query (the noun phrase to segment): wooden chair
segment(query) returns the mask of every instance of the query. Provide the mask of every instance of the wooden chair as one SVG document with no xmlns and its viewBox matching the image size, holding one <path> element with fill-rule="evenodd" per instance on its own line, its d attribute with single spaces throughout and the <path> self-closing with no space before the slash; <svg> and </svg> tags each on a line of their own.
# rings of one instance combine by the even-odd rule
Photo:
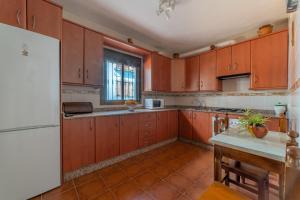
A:
<svg viewBox="0 0 300 200">
<path fill-rule="evenodd" d="M 220 183 L 215 182 L 205 191 L 199 199 L 200 200 L 248 200 L 250 199 L 246 197 L 238 192 L 233 190 L 228 187 L 227 187 Z"/>
<path fill-rule="evenodd" d="M 222 163 L 221 167 L 225 172 L 225 176 L 222 182 L 225 182 L 225 185 L 229 186 L 230 184 L 231 183 L 243 188 L 258 195 L 258 199 L 261 200 L 268 200 L 269 198 L 269 172 L 253 166 L 243 163 L 242 164 L 238 162 L 230 162 L 229 164 L 227 163 Z M 250 186 L 245 183 L 245 179 L 248 179 L 256 183 L 256 188 Z M 230 174 L 234 174 L 237 178 L 235 180 L 231 178 Z M 243 181 L 241 183 L 240 179 L 242 177 Z"/>
</svg>

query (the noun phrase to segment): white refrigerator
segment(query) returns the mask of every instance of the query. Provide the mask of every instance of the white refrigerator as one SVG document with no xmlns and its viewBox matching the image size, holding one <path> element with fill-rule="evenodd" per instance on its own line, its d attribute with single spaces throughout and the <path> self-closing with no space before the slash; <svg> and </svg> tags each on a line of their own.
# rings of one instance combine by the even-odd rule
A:
<svg viewBox="0 0 300 200">
<path fill-rule="evenodd" d="M 59 186 L 60 182 L 60 111 L 59 103 L 60 99 L 59 91 L 60 81 L 59 77 L 60 71 L 60 44 L 58 40 L 22 29 L 0 23 L 0 200 L 22 200 L 30 198 Z"/>
</svg>

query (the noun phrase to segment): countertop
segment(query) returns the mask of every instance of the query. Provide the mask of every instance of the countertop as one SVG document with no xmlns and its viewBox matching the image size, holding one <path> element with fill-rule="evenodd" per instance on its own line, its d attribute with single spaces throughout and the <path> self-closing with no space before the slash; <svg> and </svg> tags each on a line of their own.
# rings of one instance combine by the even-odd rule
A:
<svg viewBox="0 0 300 200">
<path fill-rule="evenodd" d="M 68 116 L 64 116 L 64 119 L 68 119 L 81 118 L 88 117 L 107 116 L 126 115 L 130 114 L 134 114 L 152 112 L 170 111 L 173 110 L 187 110 L 196 112 L 200 112 L 219 113 L 225 113 L 216 110 L 221 108 L 217 107 L 205 107 L 185 106 L 167 106 L 166 108 L 158 109 L 150 110 L 152 109 L 139 108 L 134 111 L 129 111 L 125 109 L 113 110 L 108 110 L 96 109 L 93 113 L 83 114 L 74 115 Z M 259 113 L 267 117 L 270 117 L 277 118 L 272 110 L 255 110 L 253 109 L 252 111 Z M 243 113 L 230 112 L 226 112 L 229 114 L 238 115 L 243 115 Z"/>
<path fill-rule="evenodd" d="M 237 150 L 256 155 L 274 160 L 280 161 L 281 162 L 285 162 L 286 152 L 286 143 L 288 140 L 288 136 L 279 132 L 270 131 L 265 137 L 261 139 L 251 136 L 247 131 L 243 130 L 243 131 L 236 129 L 229 129 L 229 130 L 221 134 L 216 135 L 211 138 L 211 142 L 214 144 Z"/>
</svg>

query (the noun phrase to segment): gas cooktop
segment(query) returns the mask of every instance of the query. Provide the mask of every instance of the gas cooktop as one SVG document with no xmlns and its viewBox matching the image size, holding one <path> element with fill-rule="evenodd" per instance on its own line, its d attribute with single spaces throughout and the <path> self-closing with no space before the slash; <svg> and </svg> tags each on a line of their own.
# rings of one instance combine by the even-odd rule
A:
<svg viewBox="0 0 300 200">
<path fill-rule="evenodd" d="M 218 112 L 224 112 L 227 113 L 225 112 L 238 113 L 243 113 L 247 110 L 243 109 L 229 108 L 220 108 L 215 110 Z"/>
</svg>

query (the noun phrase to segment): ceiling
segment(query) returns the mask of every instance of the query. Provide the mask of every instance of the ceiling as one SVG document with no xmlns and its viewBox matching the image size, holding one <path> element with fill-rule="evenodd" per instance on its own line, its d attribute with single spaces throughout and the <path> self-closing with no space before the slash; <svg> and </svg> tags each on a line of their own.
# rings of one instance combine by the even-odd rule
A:
<svg viewBox="0 0 300 200">
<path fill-rule="evenodd" d="M 68 11 L 83 17 L 92 18 L 106 27 L 132 38 L 148 44 L 156 48 L 170 53 L 177 52 L 181 53 L 203 47 L 245 32 L 267 23 L 272 23 L 287 18 L 285 0 L 177 0 L 177 4 L 175 10 L 171 13 L 171 17 L 168 21 L 163 15 L 157 16 L 156 12 L 159 0 L 59 0 L 58 2 L 63 5 L 64 9 Z"/>
</svg>

